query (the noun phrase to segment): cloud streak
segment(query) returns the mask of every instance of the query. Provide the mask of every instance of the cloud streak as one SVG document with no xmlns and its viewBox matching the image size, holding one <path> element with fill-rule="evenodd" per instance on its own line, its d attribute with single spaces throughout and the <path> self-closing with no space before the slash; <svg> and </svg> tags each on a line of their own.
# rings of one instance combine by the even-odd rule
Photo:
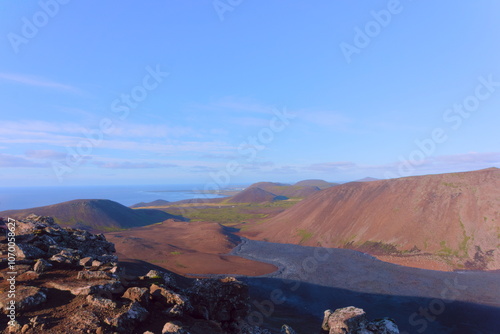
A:
<svg viewBox="0 0 500 334">
<path fill-rule="evenodd" d="M 0 168 L 7 168 L 11 167 L 18 168 L 33 168 L 46 167 L 49 165 L 46 163 L 40 163 L 32 161 L 23 157 L 7 154 L 0 154 Z"/>
<path fill-rule="evenodd" d="M 94 166 L 95 165 L 102 168 L 111 169 L 143 169 L 164 168 L 170 168 L 177 167 L 177 165 L 168 163 L 160 163 L 142 162 L 138 162 L 126 161 L 124 162 L 94 162 Z"/>
<path fill-rule="evenodd" d="M 10 82 L 36 87 L 43 88 L 52 89 L 79 94 L 84 93 L 79 89 L 72 86 L 63 84 L 45 79 L 37 77 L 18 74 L 6 73 L 0 73 L 0 80 Z"/>
</svg>

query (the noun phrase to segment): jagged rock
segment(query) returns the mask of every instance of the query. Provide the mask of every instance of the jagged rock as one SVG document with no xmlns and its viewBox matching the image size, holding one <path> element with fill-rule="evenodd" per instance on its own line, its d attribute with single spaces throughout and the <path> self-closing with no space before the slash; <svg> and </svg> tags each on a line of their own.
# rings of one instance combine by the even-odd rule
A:
<svg viewBox="0 0 500 334">
<path fill-rule="evenodd" d="M 49 250 L 49 247 L 57 244 L 56 240 L 50 236 L 48 235 L 41 235 L 43 236 L 38 236 L 33 242 L 33 246 L 37 247 L 42 250 L 46 252 Z"/>
<path fill-rule="evenodd" d="M 16 246 L 16 255 L 18 260 L 27 259 L 36 259 L 45 257 L 48 254 L 42 250 L 32 245 L 23 243 L 18 243 Z"/>
<path fill-rule="evenodd" d="M 102 264 L 103 263 L 97 260 L 93 260 L 95 261 L 92 261 L 92 267 L 100 267 Z"/>
<path fill-rule="evenodd" d="M 79 265 L 81 266 L 85 266 L 83 267 L 90 266 L 92 265 L 93 258 L 91 257 L 85 257 L 81 259 L 80 258 Z"/>
<path fill-rule="evenodd" d="M 55 245 L 50 245 L 48 251 L 47 251 L 49 255 L 55 255 L 59 253 L 65 249 L 67 248 L 62 247 L 61 244 L 57 244 Z"/>
<path fill-rule="evenodd" d="M 162 334 L 188 334 L 190 333 L 181 327 L 182 325 L 176 322 L 167 322 L 164 326 L 162 330 Z"/>
<path fill-rule="evenodd" d="M 134 328 L 140 323 L 146 320 L 150 313 L 137 302 L 133 302 L 126 311 L 124 311 L 119 314 L 114 318 L 110 319 L 106 319 L 106 323 L 111 326 L 116 327 L 117 331 L 121 333 L 131 333 Z"/>
<path fill-rule="evenodd" d="M 31 286 L 18 286 L 17 289 L 15 298 L 16 306 L 16 311 L 25 311 L 30 310 L 42 304 L 47 301 L 47 296 L 43 289 Z M 0 307 L 3 312 L 7 312 L 6 307 L 8 306 L 11 299 L 8 296 L 8 292 L 0 294 Z"/>
<path fill-rule="evenodd" d="M 369 330 L 371 334 L 372 333 L 381 334 L 399 334 L 399 330 L 398 327 L 394 321 L 394 320 L 387 318 L 383 318 L 385 319 L 382 319 L 370 322 L 367 326 L 367 330 Z"/>
<path fill-rule="evenodd" d="M 18 220 L 16 222 L 16 234 L 19 236 L 36 233 L 38 233 L 35 231 L 44 229 L 48 227 L 52 227 L 55 229 L 60 229 L 60 227 L 55 223 L 53 218 L 49 217 L 39 216 L 31 214 L 26 219 Z"/>
<path fill-rule="evenodd" d="M 101 307 L 109 309 L 113 309 L 117 307 L 116 303 L 110 299 L 98 296 L 90 295 L 88 295 L 86 299 L 88 303 L 94 306 Z"/>
<path fill-rule="evenodd" d="M 223 329 L 227 330 L 240 320 L 244 318 L 249 312 L 249 307 L 248 286 L 238 281 L 234 278 L 226 278 L 224 279 L 211 279 L 197 280 L 191 289 L 187 292 L 192 304 L 194 307 L 193 316 L 217 321 L 222 324 Z"/>
<path fill-rule="evenodd" d="M 53 255 L 49 260 L 55 263 L 62 264 L 72 264 L 72 260 L 71 259 L 59 254 L 55 254 L 57 255 Z"/>
<path fill-rule="evenodd" d="M 33 268 L 35 272 L 40 274 L 46 272 L 51 266 L 52 268 L 52 264 L 43 259 L 38 259 Z"/>
<path fill-rule="evenodd" d="M 182 310 L 190 310 L 191 306 L 187 297 L 178 294 L 173 291 L 157 285 L 156 284 L 152 284 L 149 291 L 153 301 L 158 302 L 163 305 L 171 307 L 175 305 L 179 305 Z"/>
<path fill-rule="evenodd" d="M 159 280 L 158 284 L 164 284 L 170 287 L 176 287 L 175 279 L 169 274 L 165 272 L 155 270 L 151 270 L 144 276 L 150 279 L 157 279 Z"/>
<path fill-rule="evenodd" d="M 284 334 L 297 334 L 291 327 L 285 324 L 284 324 L 281 329 L 281 333 Z"/>
<path fill-rule="evenodd" d="M 129 287 L 125 292 L 122 297 L 123 298 L 138 302 L 143 306 L 146 307 L 149 305 L 150 294 L 148 289 L 147 288 L 135 287 Z"/>
<path fill-rule="evenodd" d="M 322 329 L 330 332 L 328 334 L 399 334 L 399 329 L 393 320 L 386 318 L 380 320 L 369 322 L 366 317 L 366 313 L 362 309 L 351 306 L 338 309 L 333 312 L 330 310 L 325 311 Z"/>
<path fill-rule="evenodd" d="M 80 271 L 77 276 L 77 279 L 84 280 L 94 280 L 113 279 L 117 279 L 119 278 L 115 275 L 111 273 L 103 271 L 89 271 L 83 270 L 85 271 Z"/>
<path fill-rule="evenodd" d="M 118 260 L 118 257 L 115 255 L 99 255 L 101 256 L 97 256 L 96 259 L 97 260 L 102 263 L 100 264 L 102 265 L 110 264 L 114 265 L 117 264 Z"/>
<path fill-rule="evenodd" d="M 328 326 L 329 334 L 335 334 L 356 333 L 360 330 L 365 328 L 367 323 L 366 314 L 362 309 L 351 306 L 335 310 L 329 317 L 327 321 Z"/>
<path fill-rule="evenodd" d="M 103 295 L 116 294 L 123 293 L 124 289 L 120 281 L 116 280 L 94 280 L 92 281 L 75 281 L 53 282 L 49 282 L 48 285 L 53 288 L 64 291 L 68 291 L 75 295 L 81 295 L 98 294 Z"/>
<path fill-rule="evenodd" d="M 109 270 L 110 273 L 115 274 L 123 273 L 123 271 L 116 265 L 114 266 L 110 269 Z"/>
<path fill-rule="evenodd" d="M 322 324 L 322 330 L 327 331 L 329 331 L 330 327 L 329 328 L 328 321 L 330 316 L 333 312 L 333 311 L 329 309 L 324 311 L 324 316 Z"/>
</svg>

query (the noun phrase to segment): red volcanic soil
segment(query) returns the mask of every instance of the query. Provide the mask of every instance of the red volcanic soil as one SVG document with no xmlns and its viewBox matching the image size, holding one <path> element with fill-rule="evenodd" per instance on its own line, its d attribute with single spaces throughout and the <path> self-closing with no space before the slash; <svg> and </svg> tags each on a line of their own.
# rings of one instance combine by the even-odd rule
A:
<svg viewBox="0 0 500 334">
<path fill-rule="evenodd" d="M 420 176 L 368 182 L 353 182 L 326 189 L 302 201 L 273 218 L 244 232 L 247 237 L 283 243 L 356 249 L 379 256 L 387 261 L 418 267 L 431 267 L 436 258 L 449 265 L 438 269 L 500 269 L 499 239 L 500 235 L 500 170 L 495 168 L 471 172 Z"/>
<path fill-rule="evenodd" d="M 252 187 L 244 190 L 233 196 L 226 201 L 229 203 L 260 203 L 273 201 L 276 197 L 276 195 L 260 188 L 256 187 Z"/>
<path fill-rule="evenodd" d="M 277 268 L 272 265 L 246 259 L 236 256 L 226 255 L 236 246 L 236 242 L 228 235 L 226 228 L 216 223 L 198 222 L 182 222 L 169 220 L 162 223 L 118 232 L 106 233 L 107 240 L 114 243 L 120 261 L 140 260 L 145 261 L 180 274 L 226 274 L 256 276 L 274 272 Z"/>
</svg>

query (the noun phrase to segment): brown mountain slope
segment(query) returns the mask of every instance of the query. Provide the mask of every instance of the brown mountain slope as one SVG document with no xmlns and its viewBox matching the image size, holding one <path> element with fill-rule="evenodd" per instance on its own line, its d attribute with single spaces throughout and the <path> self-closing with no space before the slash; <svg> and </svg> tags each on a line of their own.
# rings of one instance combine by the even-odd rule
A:
<svg viewBox="0 0 500 334">
<path fill-rule="evenodd" d="M 258 187 L 251 187 L 242 191 L 228 199 L 227 202 L 232 203 L 260 203 L 274 201 L 277 195 L 262 189 Z"/>
<path fill-rule="evenodd" d="M 86 200 L 74 200 L 47 206 L 33 208 L 20 210 L 10 210 L 0 212 L 0 216 L 18 219 L 23 218 L 33 213 L 37 215 L 54 217 L 59 225 L 88 229 L 95 231 L 106 231 L 147 225 L 173 218 L 182 219 L 182 217 L 175 216 L 160 210 L 148 209 L 140 209 L 134 210 L 111 200 L 91 199 Z"/>
<path fill-rule="evenodd" d="M 246 189 L 253 188 L 259 188 L 274 194 L 277 196 L 284 196 L 290 198 L 304 198 L 314 194 L 321 190 L 318 186 L 304 185 L 289 185 L 280 183 L 266 182 L 260 182 L 251 185 Z"/>
<path fill-rule="evenodd" d="M 399 256 L 413 254 L 431 253 L 440 257 L 455 268 L 500 269 L 499 239 L 500 235 L 500 170 L 495 168 L 471 172 L 420 176 L 368 182 L 354 182 L 326 189 L 302 201 L 269 221 L 246 232 L 248 236 L 275 242 L 300 244 L 313 246 L 346 247 L 357 249 L 374 254 L 393 254 Z"/>
</svg>

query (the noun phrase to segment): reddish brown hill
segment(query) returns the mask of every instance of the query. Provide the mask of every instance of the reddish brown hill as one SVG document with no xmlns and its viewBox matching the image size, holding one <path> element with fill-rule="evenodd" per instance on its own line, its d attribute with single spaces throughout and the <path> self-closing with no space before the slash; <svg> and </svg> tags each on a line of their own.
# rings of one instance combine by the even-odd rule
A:
<svg viewBox="0 0 500 334">
<path fill-rule="evenodd" d="M 321 190 L 318 186 L 304 185 L 289 185 L 280 183 L 266 182 L 259 182 L 252 185 L 246 189 L 253 188 L 259 188 L 269 192 L 278 196 L 284 196 L 290 198 L 304 198 L 316 193 Z"/>
<path fill-rule="evenodd" d="M 471 172 L 421 176 L 366 182 L 354 182 L 326 189 L 302 201 L 269 221 L 247 232 L 249 236 L 276 242 L 301 244 L 314 246 L 321 245 L 332 247 L 349 247 L 377 254 L 406 254 L 428 252 L 439 256 L 452 263 L 455 268 L 467 267 L 476 268 L 500 269 L 499 239 L 500 235 L 500 171 L 497 167 L 483 170 Z"/>
<path fill-rule="evenodd" d="M 258 187 L 251 187 L 242 191 L 228 199 L 227 202 L 232 203 L 256 203 L 269 202 L 274 200 L 278 196 L 269 192 Z"/>
</svg>

